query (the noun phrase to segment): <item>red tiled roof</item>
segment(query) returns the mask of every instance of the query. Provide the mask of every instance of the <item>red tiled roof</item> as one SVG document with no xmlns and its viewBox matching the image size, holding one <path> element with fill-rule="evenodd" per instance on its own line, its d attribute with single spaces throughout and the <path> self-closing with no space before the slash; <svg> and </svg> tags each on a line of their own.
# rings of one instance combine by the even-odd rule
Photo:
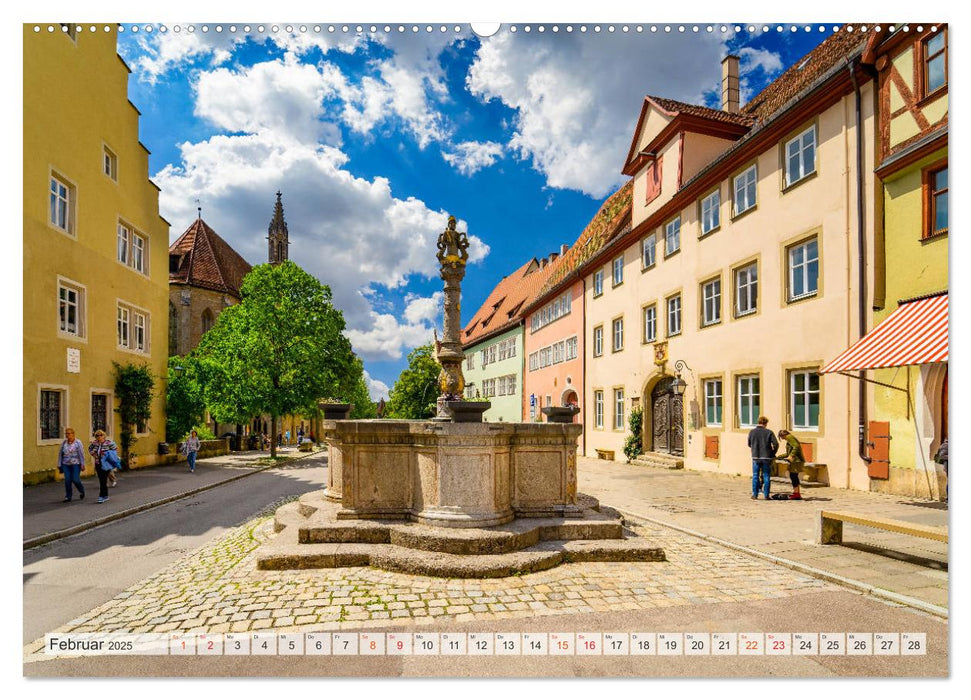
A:
<svg viewBox="0 0 971 700">
<path fill-rule="evenodd" d="M 562 281 L 611 241 L 630 230 L 633 186 L 633 180 L 629 180 L 622 187 L 605 200 L 603 204 L 568 251 L 558 260 L 556 268 L 552 270 L 546 282 L 534 299 L 537 300 L 557 288 Z"/>
<path fill-rule="evenodd" d="M 662 97 L 647 95 L 646 99 L 650 100 L 662 109 L 672 115 L 681 113 L 701 118 L 746 126 L 752 125 L 755 119 L 752 115 L 741 113 L 733 113 L 704 106 L 690 104 Z"/>
<path fill-rule="evenodd" d="M 169 282 L 189 285 L 226 293 L 239 299 L 242 280 L 252 268 L 238 253 L 199 217 L 169 248 L 170 262 L 173 257 L 178 257 L 178 266 L 174 272 L 170 263 Z"/>
<path fill-rule="evenodd" d="M 534 258 L 529 261 L 499 282 L 462 332 L 461 341 L 464 348 L 475 344 L 485 337 L 490 337 L 519 324 L 523 317 L 522 312 L 539 291 L 553 270 L 557 268 L 563 259 L 563 255 L 543 266 Z"/>
<path fill-rule="evenodd" d="M 861 47 L 874 32 L 870 30 L 871 24 L 854 25 L 854 32 L 846 31 L 846 26 L 834 33 L 802 58 L 797 61 L 750 100 L 741 108 L 742 112 L 762 122 L 844 60 L 855 50 Z M 867 26 L 869 31 L 865 32 L 859 31 L 859 26 Z"/>
</svg>

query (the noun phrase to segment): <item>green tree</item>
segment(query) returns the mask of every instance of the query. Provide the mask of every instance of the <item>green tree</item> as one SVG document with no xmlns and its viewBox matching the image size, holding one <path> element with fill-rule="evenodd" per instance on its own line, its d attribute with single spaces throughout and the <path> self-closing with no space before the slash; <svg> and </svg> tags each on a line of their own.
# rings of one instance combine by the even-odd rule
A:
<svg viewBox="0 0 971 700">
<path fill-rule="evenodd" d="M 354 359 L 350 343 L 342 332 L 345 326 L 342 313 L 333 307 L 331 290 L 291 261 L 276 265 L 258 265 L 246 276 L 241 287 L 241 302 L 224 310 L 211 330 L 204 335 L 196 352 L 201 367 L 206 405 L 214 418 L 220 422 L 241 423 L 258 414 L 270 414 L 272 438 L 276 436 L 279 417 L 314 405 L 318 399 L 337 395 Z M 271 456 L 276 457 L 276 439 L 271 442 Z"/>
<path fill-rule="evenodd" d="M 119 414 L 121 425 L 120 442 L 122 463 L 126 468 L 130 466 L 131 449 L 136 441 L 136 432 L 143 432 L 144 428 L 151 416 L 151 402 L 154 395 L 155 378 L 147 364 L 134 364 L 130 363 L 123 365 L 113 362 L 115 384 L 114 391 L 120 406 L 114 410 Z"/>
<path fill-rule="evenodd" d="M 343 381 L 337 397 L 340 401 L 353 404 L 354 408 L 351 413 L 351 419 L 364 419 L 375 418 L 377 414 L 376 405 L 371 399 L 364 375 L 363 363 L 358 357 L 354 355 L 347 375 Z"/>
<path fill-rule="evenodd" d="M 203 422 L 206 408 L 198 364 L 191 355 L 184 357 L 174 356 L 169 358 L 166 397 L 166 442 L 177 443 L 194 427 Z"/>
<path fill-rule="evenodd" d="M 408 356 L 408 367 L 402 371 L 389 392 L 389 400 L 386 406 L 386 415 L 391 418 L 408 419 L 431 418 L 435 413 L 435 404 L 438 394 L 438 379 L 441 368 L 434 356 L 434 346 L 430 343 L 414 349 Z"/>
</svg>

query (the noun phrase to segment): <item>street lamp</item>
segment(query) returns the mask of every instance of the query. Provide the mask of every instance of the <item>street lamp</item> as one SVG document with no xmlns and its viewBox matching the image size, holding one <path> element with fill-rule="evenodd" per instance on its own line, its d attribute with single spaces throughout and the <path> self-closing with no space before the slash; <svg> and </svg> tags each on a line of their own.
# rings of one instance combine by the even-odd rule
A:
<svg viewBox="0 0 971 700">
<path fill-rule="evenodd" d="M 687 383 L 682 377 L 682 372 L 686 369 L 693 374 L 693 370 L 682 360 L 678 360 L 675 364 L 676 378 L 672 388 L 678 396 L 683 396 L 687 387 Z"/>
</svg>

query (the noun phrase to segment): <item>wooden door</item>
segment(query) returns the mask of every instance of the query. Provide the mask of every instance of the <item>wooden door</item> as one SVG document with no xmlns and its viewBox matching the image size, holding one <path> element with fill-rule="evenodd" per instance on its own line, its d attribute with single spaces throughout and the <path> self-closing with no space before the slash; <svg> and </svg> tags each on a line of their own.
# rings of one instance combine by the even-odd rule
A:
<svg viewBox="0 0 971 700">
<path fill-rule="evenodd" d="M 868 473 L 870 478 L 883 479 L 888 479 L 890 462 L 889 455 L 890 437 L 890 422 L 870 421 L 868 428 L 868 455 L 871 460 L 868 466 Z"/>
<path fill-rule="evenodd" d="M 653 434 L 653 451 L 683 456 L 684 434 L 684 418 L 683 397 L 675 392 L 673 388 L 675 379 L 667 379 L 661 381 L 652 392 Z"/>
</svg>

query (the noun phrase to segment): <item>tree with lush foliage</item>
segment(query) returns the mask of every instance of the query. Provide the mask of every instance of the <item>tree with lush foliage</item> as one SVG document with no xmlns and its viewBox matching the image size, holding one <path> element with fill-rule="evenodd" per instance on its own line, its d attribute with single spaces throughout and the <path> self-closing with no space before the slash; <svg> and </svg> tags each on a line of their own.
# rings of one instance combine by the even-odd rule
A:
<svg viewBox="0 0 971 700">
<path fill-rule="evenodd" d="M 352 359 L 348 373 L 342 382 L 337 398 L 342 402 L 353 404 L 353 409 L 350 415 L 351 419 L 366 419 L 375 418 L 377 414 L 376 405 L 371 399 L 364 373 L 363 362 L 355 355 Z"/>
<path fill-rule="evenodd" d="M 205 402 L 215 420 L 220 422 L 242 423 L 257 415 L 268 414 L 271 418 L 271 457 L 275 457 L 278 418 L 314 405 L 320 399 L 337 395 L 353 364 L 354 357 L 349 342 L 342 332 L 345 326 L 342 313 L 333 306 L 331 290 L 291 261 L 273 265 L 257 265 L 243 280 L 240 303 L 226 309 L 220 314 L 214 327 L 204 335 L 195 353 L 203 382 Z"/>
<path fill-rule="evenodd" d="M 439 393 L 438 382 L 441 367 L 435 359 L 433 344 L 429 343 L 413 350 L 408 356 L 408 367 L 402 371 L 389 392 L 389 400 L 386 406 L 386 414 L 389 418 L 410 419 L 418 419 L 429 418 L 435 415 L 436 409 L 435 404 Z"/>
<path fill-rule="evenodd" d="M 136 435 L 138 428 L 146 425 L 151 416 L 151 404 L 154 394 L 155 379 L 147 363 L 137 364 L 130 363 L 123 365 L 113 362 L 115 383 L 114 392 L 120 404 L 115 410 L 119 415 L 121 424 L 120 441 L 121 453 L 120 457 L 124 467 L 130 467 L 131 449 L 137 440 Z"/>
<path fill-rule="evenodd" d="M 169 358 L 166 394 L 166 442 L 176 443 L 183 439 L 189 431 L 203 422 L 206 410 L 203 387 L 197 361 L 191 355 L 184 357 L 174 356 Z"/>
</svg>

